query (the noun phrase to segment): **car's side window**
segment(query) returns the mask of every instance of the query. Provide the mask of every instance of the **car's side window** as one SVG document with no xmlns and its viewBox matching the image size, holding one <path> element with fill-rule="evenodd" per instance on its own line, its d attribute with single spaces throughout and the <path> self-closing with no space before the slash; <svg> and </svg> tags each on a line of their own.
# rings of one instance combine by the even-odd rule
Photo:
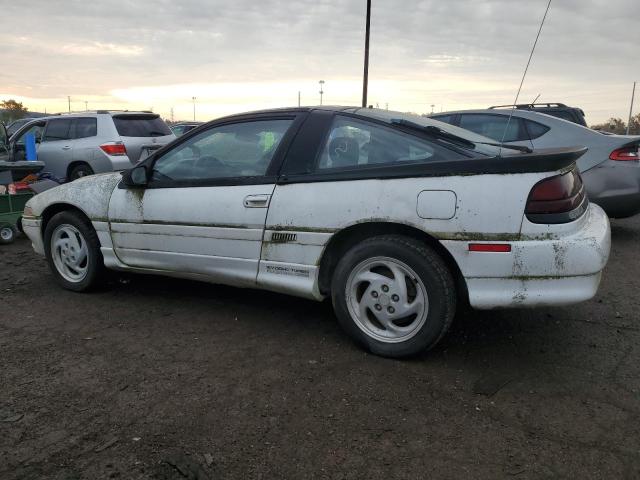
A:
<svg viewBox="0 0 640 480">
<path fill-rule="evenodd" d="M 42 141 L 45 142 L 52 141 L 67 140 L 71 138 L 70 134 L 71 124 L 72 123 L 71 119 L 54 119 L 48 121 L 47 125 L 44 132 Z"/>
<path fill-rule="evenodd" d="M 45 124 L 43 123 L 33 125 L 29 128 L 20 134 L 22 135 L 15 140 L 15 144 L 23 146 L 25 142 L 26 134 L 33 133 L 37 142 L 40 142 L 42 137 L 42 132 L 44 128 Z"/>
<path fill-rule="evenodd" d="M 431 161 L 452 158 L 459 158 L 459 154 L 434 143 L 397 130 L 390 127 L 358 120 L 350 117 L 336 116 L 332 124 L 327 138 L 316 163 L 316 171 L 339 168 L 364 168 L 377 165 L 423 163 Z"/>
<path fill-rule="evenodd" d="M 533 121 L 527 120 L 522 120 L 525 122 L 527 130 L 529 134 L 529 139 L 533 140 L 538 138 L 546 133 L 551 129 L 549 127 Z"/>
<path fill-rule="evenodd" d="M 529 140 L 528 136 L 519 118 L 513 117 L 509 120 L 508 115 L 488 114 L 461 114 L 459 127 L 463 128 L 484 136 L 498 142 L 502 141 L 504 135 L 504 142 L 524 141 Z"/>
<path fill-rule="evenodd" d="M 213 180 L 223 178 L 264 176 L 280 142 L 292 124 L 293 119 L 275 119 L 273 120 L 259 120 L 223 125 L 206 130 L 180 144 L 157 159 L 153 167 L 152 180 L 160 181 Z"/>
<path fill-rule="evenodd" d="M 452 124 L 453 126 L 454 115 L 439 115 L 437 116 L 432 116 L 431 118 L 435 119 L 435 120 L 450 124 Z"/>
<path fill-rule="evenodd" d="M 85 138 L 92 137 L 97 135 L 97 122 L 96 118 L 75 118 L 73 121 L 72 132 L 71 137 L 75 139 Z"/>
</svg>

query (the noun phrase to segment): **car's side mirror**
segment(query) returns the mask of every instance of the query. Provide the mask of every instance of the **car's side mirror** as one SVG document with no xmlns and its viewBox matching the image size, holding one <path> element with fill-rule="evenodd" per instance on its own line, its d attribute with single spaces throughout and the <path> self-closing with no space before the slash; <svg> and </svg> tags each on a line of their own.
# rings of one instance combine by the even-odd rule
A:
<svg viewBox="0 0 640 480">
<path fill-rule="evenodd" d="M 148 176 L 147 167 L 144 165 L 139 165 L 131 169 L 122 172 L 122 180 L 125 185 L 131 187 L 145 187 L 148 183 Z"/>
</svg>

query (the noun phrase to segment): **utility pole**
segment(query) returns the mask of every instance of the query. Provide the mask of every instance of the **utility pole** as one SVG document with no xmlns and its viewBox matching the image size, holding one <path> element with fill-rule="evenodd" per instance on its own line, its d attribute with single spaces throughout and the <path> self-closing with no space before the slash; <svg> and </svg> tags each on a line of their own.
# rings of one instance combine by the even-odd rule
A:
<svg viewBox="0 0 640 480">
<path fill-rule="evenodd" d="M 88 111 L 88 101 L 85 100 L 85 111 Z"/>
<path fill-rule="evenodd" d="M 170 109 L 170 117 L 172 124 L 174 121 L 174 109 L 172 106 Z"/>
<path fill-rule="evenodd" d="M 68 111 L 70 114 L 71 110 L 71 100 L 69 95 L 68 97 Z"/>
<path fill-rule="evenodd" d="M 195 123 L 196 117 L 196 97 L 194 96 L 192 97 L 193 105 L 193 120 Z"/>
<path fill-rule="evenodd" d="M 435 113 L 434 112 L 434 110 L 435 104 L 431 104 L 431 114 Z"/>
<path fill-rule="evenodd" d="M 320 92 L 320 105 L 324 104 L 323 103 L 323 95 L 324 91 L 323 90 L 323 86 L 325 83 L 325 81 L 323 80 L 319 80 L 320 89 L 319 94 Z"/>
<path fill-rule="evenodd" d="M 363 83 L 362 106 L 365 109 L 367 105 L 368 85 L 369 54 L 370 27 L 371 5 L 371 0 L 367 0 L 366 20 L 365 41 L 364 71 L 363 76 Z"/>
<path fill-rule="evenodd" d="M 302 106 L 301 105 L 301 91 L 298 91 L 298 107 Z"/>
<path fill-rule="evenodd" d="M 634 99 L 635 94 L 636 82 L 634 82 L 631 100 L 630 110 L 629 117 L 626 129 L 626 135 L 629 135 L 630 129 L 630 125 L 632 120 L 632 116 Z"/>
</svg>

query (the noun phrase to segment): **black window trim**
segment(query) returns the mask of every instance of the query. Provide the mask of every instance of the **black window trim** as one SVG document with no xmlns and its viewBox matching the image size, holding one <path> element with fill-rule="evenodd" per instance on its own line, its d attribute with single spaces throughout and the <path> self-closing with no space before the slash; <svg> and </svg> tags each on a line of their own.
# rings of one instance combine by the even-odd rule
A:
<svg viewBox="0 0 640 480">
<path fill-rule="evenodd" d="M 417 164 L 413 162 L 406 162 L 390 164 L 381 164 L 373 166 L 345 167 L 339 167 L 327 169 L 320 171 L 308 171 L 304 173 L 291 173 L 291 161 L 295 163 L 296 159 L 287 158 L 277 182 L 279 184 L 368 179 L 373 178 L 396 178 L 420 176 L 426 164 L 436 163 L 449 164 L 454 160 L 433 161 Z M 457 147 L 447 142 L 436 142 L 433 137 L 410 128 L 392 124 L 381 119 L 360 115 L 356 112 L 336 111 L 327 116 L 326 111 L 318 110 L 310 113 L 314 115 L 324 115 L 324 120 L 322 138 L 318 145 L 308 145 L 308 149 L 315 148 L 314 158 L 310 165 L 316 166 L 331 131 L 332 126 L 337 116 L 348 117 L 365 124 L 369 123 L 380 127 L 397 131 L 418 139 L 432 143 L 462 155 L 466 159 L 490 158 L 480 153 Z"/>
<path fill-rule="evenodd" d="M 295 111 L 271 112 L 270 113 L 235 116 L 213 121 L 194 128 L 159 150 L 142 162 L 150 174 L 156 161 L 166 154 L 174 150 L 194 136 L 212 129 L 228 125 L 260 121 L 279 120 L 292 120 L 291 125 L 281 140 L 267 168 L 265 175 L 258 176 L 226 177 L 214 179 L 165 180 L 152 180 L 149 174 L 149 183 L 144 187 L 148 189 L 229 186 L 273 184 L 277 183 L 279 170 L 294 139 L 308 115 L 308 112 Z M 119 188 L 128 188 L 120 182 Z"/>
</svg>

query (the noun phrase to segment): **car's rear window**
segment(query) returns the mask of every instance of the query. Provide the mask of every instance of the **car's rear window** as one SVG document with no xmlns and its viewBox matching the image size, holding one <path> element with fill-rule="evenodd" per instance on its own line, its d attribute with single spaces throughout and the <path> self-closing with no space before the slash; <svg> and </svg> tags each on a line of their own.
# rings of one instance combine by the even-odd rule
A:
<svg viewBox="0 0 640 480">
<path fill-rule="evenodd" d="M 171 135 L 171 131 L 164 121 L 157 115 L 121 115 L 112 117 L 119 135 L 125 137 L 153 137 Z"/>
</svg>

